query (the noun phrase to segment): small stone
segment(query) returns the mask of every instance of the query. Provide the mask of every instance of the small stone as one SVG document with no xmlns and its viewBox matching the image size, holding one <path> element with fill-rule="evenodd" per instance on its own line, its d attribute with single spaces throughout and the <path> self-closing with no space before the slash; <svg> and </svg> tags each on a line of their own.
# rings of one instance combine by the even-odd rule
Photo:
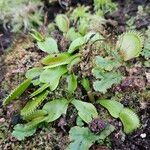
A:
<svg viewBox="0 0 150 150">
<path fill-rule="evenodd" d="M 150 73 L 146 72 L 145 72 L 148 83 L 150 83 Z"/>
<path fill-rule="evenodd" d="M 0 123 L 4 123 L 5 122 L 5 118 L 0 118 Z"/>
<path fill-rule="evenodd" d="M 142 133 L 140 136 L 141 138 L 145 138 L 146 137 L 146 133 Z"/>
</svg>

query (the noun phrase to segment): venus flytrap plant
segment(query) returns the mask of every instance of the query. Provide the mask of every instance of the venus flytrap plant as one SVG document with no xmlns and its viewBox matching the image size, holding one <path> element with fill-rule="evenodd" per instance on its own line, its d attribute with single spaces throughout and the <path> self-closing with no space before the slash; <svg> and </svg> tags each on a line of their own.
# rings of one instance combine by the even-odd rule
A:
<svg viewBox="0 0 150 150">
<path fill-rule="evenodd" d="M 131 109 L 127 108 L 126 108 L 120 103 L 116 101 L 112 100 L 99 100 L 98 103 L 107 109 L 111 115 L 112 116 L 115 118 L 119 118 L 122 122 L 124 127 L 124 132 L 128 134 L 129 133 L 133 132 L 135 130 L 140 127 L 140 121 L 138 117 Z"/>
<path fill-rule="evenodd" d="M 34 134 L 39 126 L 55 121 L 63 115 L 67 113 L 67 109 L 71 104 L 77 111 L 77 113 L 81 120 L 86 124 L 90 124 L 95 119 L 100 117 L 95 106 L 93 104 L 95 101 L 94 93 L 91 84 L 93 84 L 94 90 L 98 92 L 105 93 L 114 85 L 120 83 L 123 77 L 118 69 L 124 62 L 133 58 L 140 54 L 142 47 L 142 38 L 137 32 L 127 32 L 119 37 L 116 46 L 116 50 L 112 50 L 115 46 L 110 47 L 110 49 L 105 51 L 103 57 L 100 53 L 101 49 L 96 50 L 91 46 L 99 44 L 100 48 L 105 49 L 104 45 L 109 45 L 105 42 L 105 38 L 98 32 L 94 31 L 87 32 L 90 28 L 86 25 L 91 25 L 92 19 L 95 20 L 99 17 L 95 16 L 93 18 L 89 11 L 89 8 L 84 7 L 83 11 L 80 7 L 76 9 L 72 14 L 73 24 L 77 23 L 77 29 L 71 27 L 71 22 L 66 15 L 61 14 L 57 15 L 55 21 L 56 25 L 61 32 L 63 32 L 63 36 L 68 37 L 70 41 L 69 49 L 65 52 L 59 52 L 56 40 L 51 37 L 47 37 L 34 30 L 33 30 L 31 34 L 36 41 L 38 48 L 49 54 L 41 60 L 41 67 L 33 68 L 27 71 L 26 76 L 27 79 L 6 98 L 3 103 L 5 106 L 20 96 L 27 89 L 30 84 L 35 86 L 36 90 L 29 95 L 30 99 L 21 111 L 21 115 L 26 124 L 19 124 L 14 127 L 13 136 L 20 140 L 24 140 L 25 138 Z M 73 140 L 68 147 L 71 150 L 77 149 L 88 150 L 93 143 L 99 140 L 104 140 L 110 133 L 114 131 L 113 125 L 109 125 L 98 135 L 93 134 L 87 127 L 73 127 L 70 131 L 70 139 Z M 111 115 L 116 118 L 120 118 L 123 124 L 125 133 L 130 133 L 139 127 L 139 120 L 135 113 L 118 102 L 114 101 L 107 101 L 107 102 L 100 100 L 99 102 L 102 106 L 107 108 Z M 59 84 L 62 78 L 66 78 L 67 88 L 67 98 L 61 97 L 63 98 L 54 99 L 48 98 L 49 94 L 57 90 L 59 91 Z M 92 64 L 91 68 L 92 76 L 92 82 L 88 75 L 86 77 L 80 69 L 81 77 L 74 71 L 74 66 L 77 65 L 81 68 L 81 63 L 84 62 L 84 52 L 89 52 L 85 59 L 90 61 L 85 62 L 86 66 L 90 63 Z M 87 93 L 88 99 L 91 103 L 78 100 L 74 98 L 75 92 L 78 87 L 78 83 L 80 79 L 83 87 Z M 77 138 L 78 133 L 82 133 L 78 136 L 80 139 Z M 94 81 L 92 75 L 96 78 Z"/>
<path fill-rule="evenodd" d="M 24 124 L 17 124 L 14 128 L 14 130 L 12 134 L 14 136 L 19 140 L 24 140 L 26 136 L 27 137 L 33 135 L 38 127 L 41 123 L 49 123 L 54 121 L 58 119 L 62 114 L 66 114 L 67 109 L 69 104 L 73 104 L 78 111 L 78 114 L 86 124 L 91 122 L 93 118 L 97 118 L 98 116 L 98 114 L 95 107 L 91 103 L 83 102 L 79 100 L 74 99 L 70 100 L 68 100 L 64 98 L 60 99 L 51 100 L 44 105 L 42 109 L 35 110 L 32 114 L 30 108 L 32 107 L 29 102 L 21 112 L 21 114 L 23 117 L 26 122 L 27 120 L 27 123 L 23 125 Z M 34 105 L 32 102 L 34 101 L 31 101 L 32 105 Z M 87 113 L 88 110 L 88 115 Z"/>
<path fill-rule="evenodd" d="M 50 53 L 46 57 L 41 60 L 43 67 L 33 68 L 27 71 L 26 76 L 27 79 L 6 98 L 3 103 L 4 105 L 8 104 L 14 100 L 22 94 L 27 88 L 31 84 L 39 87 L 30 95 L 31 100 L 29 100 L 25 106 L 21 111 L 21 115 L 27 123 L 23 125 L 24 124 L 19 124 L 14 127 L 13 135 L 20 140 L 22 140 L 26 137 L 31 136 L 41 124 L 46 123 L 52 122 L 59 118 L 62 114 L 66 114 L 69 105 L 73 105 L 78 111 L 78 115 L 84 122 L 88 124 L 95 118 L 99 116 L 95 107 L 92 103 L 84 102 L 80 100 L 76 100 L 73 95 L 78 85 L 77 77 L 74 73 L 72 69 L 73 65 L 78 64 L 81 60 L 83 47 L 84 49 L 87 44 L 94 44 L 95 42 L 103 40 L 103 37 L 94 32 L 90 32 L 83 37 L 80 37 L 74 40 L 70 45 L 68 52 L 62 53 L 56 53 L 55 49 L 57 44 L 54 39 L 50 41 L 53 43 L 51 48 L 51 45 L 45 42 L 45 38 L 43 39 L 41 35 L 37 33 L 34 37 L 38 42 L 40 41 L 41 46 L 44 51 Z M 118 84 L 122 80 L 122 76 L 119 71 L 117 72 L 118 67 L 121 65 L 120 59 L 116 60 L 113 58 L 108 56 L 104 58 L 96 55 L 94 65 L 97 65 L 92 70 L 93 75 L 98 79 L 94 83 L 94 90 L 104 93 L 114 84 Z M 120 118 L 124 126 L 124 130 L 127 134 L 131 132 L 139 127 L 139 121 L 136 115 L 130 110 L 126 108 L 116 102 L 111 104 L 111 102 L 104 104 L 100 100 L 100 104 L 107 108 L 110 112 L 112 116 L 116 118 Z M 58 86 L 60 81 L 63 76 L 66 77 L 68 85 L 67 90 L 70 95 L 68 99 L 63 98 L 52 100 L 50 100 L 41 108 L 38 107 L 47 99 L 48 93 L 54 91 Z M 87 78 L 83 78 L 82 83 L 83 87 L 84 87 L 91 102 L 95 101 L 94 96 L 91 91 L 92 91 Z M 123 42 L 119 44 L 124 44 Z M 48 46 L 48 49 L 45 48 Z M 112 109 L 117 108 L 114 110 Z M 122 49 L 119 50 L 122 51 Z"/>
<path fill-rule="evenodd" d="M 110 0 L 94 0 L 94 7 L 96 11 L 97 11 L 101 10 L 102 12 L 100 13 L 103 13 L 104 16 L 106 13 L 115 11 L 117 8 L 117 7 L 116 3 L 115 3 Z"/>
<path fill-rule="evenodd" d="M 65 33 L 69 30 L 70 24 L 70 22 L 67 16 L 63 14 L 60 14 L 56 16 L 55 20 L 56 24 L 60 31 L 63 31 L 61 32 Z"/>
<path fill-rule="evenodd" d="M 93 86 L 96 92 L 97 91 L 98 91 L 104 94 L 105 93 L 106 93 L 108 89 L 112 87 L 114 84 L 118 84 L 122 81 L 123 77 L 118 69 L 121 66 L 125 63 L 125 61 L 129 60 L 138 56 L 139 56 L 142 50 L 143 44 L 143 38 L 140 33 L 139 33 L 135 31 L 130 31 L 125 33 L 124 33 L 118 37 L 118 40 L 116 44 L 116 50 L 110 50 L 106 50 L 107 56 L 104 58 L 100 56 L 96 56 L 94 62 L 95 66 L 92 70 L 92 72 L 96 79 L 97 80 L 93 82 Z"/>
<path fill-rule="evenodd" d="M 21 111 L 21 115 L 26 122 L 25 126 L 20 124 L 14 127 L 15 131 L 13 133 L 14 136 L 20 140 L 22 140 L 26 137 L 32 135 L 41 123 L 46 122 L 48 123 L 54 121 L 59 118 L 63 114 L 65 114 L 69 103 L 75 106 L 78 111 L 78 115 L 88 124 L 94 118 L 99 117 L 95 107 L 91 103 L 83 102 L 82 101 L 73 99 L 69 100 L 63 98 L 58 100 L 53 100 L 45 104 L 42 109 L 37 109 L 47 98 L 49 92 L 56 90 L 60 81 L 61 77 L 65 75 L 67 77 L 68 87 L 67 89 L 70 94 L 73 94 L 77 87 L 77 78 L 72 71 L 67 70 L 70 63 L 75 59 L 80 57 L 80 48 L 85 44 L 91 40 L 90 38 L 91 36 L 86 36 L 81 39 L 83 39 L 82 44 L 79 40 L 75 42 L 73 41 L 70 46 L 68 52 L 64 53 L 56 53 L 55 49 L 53 44 L 49 45 L 40 33 L 33 31 L 36 33 L 32 36 L 37 40 L 38 45 L 40 41 L 40 48 L 45 52 L 52 53 L 47 56 L 41 61 L 44 67 L 33 68 L 27 71 L 26 76 L 27 79 L 15 90 L 5 99 L 3 103 L 4 105 L 8 104 L 14 100 L 22 94 L 27 88 L 31 84 L 39 87 L 30 95 L 30 99 Z M 52 39 L 50 43 L 58 44 Z M 95 34 L 92 34 L 92 36 L 92 42 Z M 94 38 L 97 40 L 99 37 Z M 38 116 L 35 114 L 38 113 Z M 58 111 L 55 110 L 58 109 Z M 87 113 L 88 110 L 88 115 Z M 22 126 L 22 131 L 21 129 Z"/>
</svg>

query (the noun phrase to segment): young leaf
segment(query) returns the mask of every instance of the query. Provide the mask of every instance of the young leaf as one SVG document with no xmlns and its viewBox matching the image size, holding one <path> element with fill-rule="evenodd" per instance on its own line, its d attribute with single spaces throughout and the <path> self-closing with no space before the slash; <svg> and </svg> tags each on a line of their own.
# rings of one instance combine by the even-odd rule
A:
<svg viewBox="0 0 150 150">
<path fill-rule="evenodd" d="M 66 15 L 62 14 L 58 14 L 60 15 L 57 15 L 55 20 L 57 27 L 58 25 L 59 30 L 63 32 L 67 32 L 69 30 L 70 22 Z"/>
<path fill-rule="evenodd" d="M 81 82 L 82 85 L 87 92 L 91 90 L 89 80 L 87 78 L 83 78 Z"/>
<path fill-rule="evenodd" d="M 72 93 L 76 90 L 77 86 L 77 76 L 73 75 L 75 74 L 71 74 L 67 76 L 68 90 L 69 93 Z"/>
<path fill-rule="evenodd" d="M 67 99 L 58 99 L 51 101 L 47 103 L 43 106 L 43 110 L 47 111 L 48 115 L 46 118 L 46 122 L 48 122 L 48 123 L 53 121 L 59 118 L 62 114 L 66 114 L 67 109 L 69 102 Z"/>
<path fill-rule="evenodd" d="M 93 118 L 97 118 L 98 116 L 97 110 L 96 109 L 94 105 L 90 103 L 79 101 L 81 100 L 74 100 L 70 102 L 75 106 L 78 111 L 78 114 L 82 119 L 83 120 L 87 123 L 91 122 Z"/>
<path fill-rule="evenodd" d="M 41 87 L 31 94 L 31 97 L 33 97 L 41 93 L 45 90 L 50 86 L 49 83 L 46 83 L 41 86 Z"/>
<path fill-rule="evenodd" d="M 27 103 L 23 109 L 21 111 L 21 115 L 24 116 L 30 115 L 30 114 L 34 112 L 39 105 L 45 100 L 48 94 L 48 91 L 45 91 L 36 97 L 32 99 L 28 102 Z"/>
<path fill-rule="evenodd" d="M 79 6 L 74 9 L 73 10 L 73 11 L 70 18 L 75 21 L 79 19 L 80 18 L 84 18 L 90 15 L 89 12 L 89 8 L 91 7 L 82 5 L 80 6 Z"/>
<path fill-rule="evenodd" d="M 119 117 L 121 120 L 123 124 L 124 128 L 124 132 L 128 134 L 129 133 L 133 132 L 135 130 L 140 126 L 140 122 L 138 117 L 132 110 L 128 108 L 124 108 L 121 112 L 119 116 Z"/>
<path fill-rule="evenodd" d="M 89 23 L 89 18 L 80 18 L 78 22 L 78 24 L 77 28 L 79 32 L 81 35 L 85 35 L 88 31 L 89 25 L 90 21 Z"/>
<path fill-rule="evenodd" d="M 49 84 L 51 91 L 55 90 L 57 87 L 59 83 L 59 81 L 62 75 L 66 73 L 67 71 L 66 66 L 62 66 L 54 68 L 44 70 L 41 75 L 40 78 L 40 82 L 45 83 L 49 83 Z"/>
<path fill-rule="evenodd" d="M 123 109 L 124 107 L 121 103 L 114 100 L 98 100 L 98 103 L 107 109 L 111 115 L 112 116 L 115 118 L 118 118 L 120 113 Z"/>
<path fill-rule="evenodd" d="M 30 31 L 33 32 L 29 34 L 37 41 L 44 41 L 44 38 L 41 33 L 33 29 Z"/>
<path fill-rule="evenodd" d="M 40 41 L 37 42 L 37 44 L 39 48 L 40 49 L 45 52 L 49 53 L 50 54 L 54 53 L 58 53 L 58 48 L 57 43 L 53 38 L 49 37 L 50 38 L 47 38 L 43 41 L 42 42 Z"/>
<path fill-rule="evenodd" d="M 29 34 L 37 41 L 43 41 L 44 39 L 45 38 L 41 35 L 42 34 L 37 31 L 33 29 L 31 31 L 33 32 Z"/>
<path fill-rule="evenodd" d="M 12 133 L 13 136 L 19 140 L 20 140 L 20 141 L 25 139 L 25 137 L 27 137 L 31 136 L 36 132 L 36 128 L 34 128 L 29 130 L 24 128 L 26 127 L 23 126 L 26 126 L 22 124 L 18 124 L 14 127 L 14 131 Z"/>
<path fill-rule="evenodd" d="M 13 90 L 3 102 L 3 105 L 6 105 L 13 101 L 15 99 L 22 95 L 22 94 L 28 87 L 31 83 L 31 80 L 30 79 L 26 79 L 23 83 L 20 84 L 17 88 Z"/>
<path fill-rule="evenodd" d="M 97 139 L 97 136 L 95 135 L 87 128 L 75 126 L 74 128 L 73 126 L 69 132 L 69 138 L 71 141 L 71 142 L 67 149 L 65 150 L 89 150 L 90 147 L 94 144 Z"/>
<path fill-rule="evenodd" d="M 81 47 L 85 42 L 84 38 L 82 37 L 78 37 L 80 38 L 75 39 L 70 45 L 68 52 L 71 53 L 72 53 Z"/>
<path fill-rule="evenodd" d="M 102 78 L 100 79 L 102 80 L 98 80 L 93 83 L 94 90 L 97 91 L 104 93 L 108 92 L 107 91 L 107 89 L 112 88 L 110 87 L 114 84 L 119 84 L 120 83 L 122 79 L 122 75 L 120 73 L 114 72 L 107 72 L 109 73 L 104 73 Z"/>
</svg>

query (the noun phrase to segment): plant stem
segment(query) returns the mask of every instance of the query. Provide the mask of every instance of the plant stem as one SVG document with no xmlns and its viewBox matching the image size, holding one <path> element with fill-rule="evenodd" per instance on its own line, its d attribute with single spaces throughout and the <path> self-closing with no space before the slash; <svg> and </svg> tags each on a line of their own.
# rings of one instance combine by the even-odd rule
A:
<svg viewBox="0 0 150 150">
<path fill-rule="evenodd" d="M 91 102 L 95 102 L 95 99 L 92 91 L 91 90 L 87 92 L 88 97 Z"/>
</svg>

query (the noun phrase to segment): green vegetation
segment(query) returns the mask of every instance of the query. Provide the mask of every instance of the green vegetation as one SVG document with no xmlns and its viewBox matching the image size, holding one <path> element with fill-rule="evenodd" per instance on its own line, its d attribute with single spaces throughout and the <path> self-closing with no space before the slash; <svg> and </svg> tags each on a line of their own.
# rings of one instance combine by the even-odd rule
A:
<svg viewBox="0 0 150 150">
<path fill-rule="evenodd" d="M 115 118 L 120 118 L 124 126 L 124 132 L 126 133 L 130 133 L 132 132 L 140 126 L 140 122 L 138 117 L 132 110 L 128 108 L 124 108 L 124 106 L 120 103 L 116 101 L 112 100 L 99 100 L 98 103 L 99 103 L 108 110 L 111 115 Z"/>
<path fill-rule="evenodd" d="M 97 33 L 92 32 L 91 34 L 90 32 L 83 36 L 78 38 L 72 41 L 69 47 L 68 52 L 62 53 L 58 53 L 58 48 L 57 43 L 54 39 L 50 38 L 44 38 L 40 41 L 38 40 L 37 43 L 38 47 L 45 52 L 50 53 L 41 61 L 44 66 L 40 68 L 34 68 L 27 71 L 26 76 L 27 80 L 24 82 L 13 92 L 5 99 L 3 103 L 4 105 L 8 104 L 17 97 L 21 95 L 31 83 L 34 85 L 39 87 L 36 91 L 31 94 L 31 99 L 25 106 L 21 111 L 21 116 L 28 122 L 24 125 L 19 124 L 14 127 L 13 135 L 20 140 L 21 140 L 28 136 L 31 136 L 39 125 L 44 122 L 48 123 L 54 121 L 59 118 L 62 114 L 66 114 L 67 108 L 69 104 L 73 104 L 78 111 L 78 114 L 83 121 L 89 124 L 93 119 L 98 117 L 97 111 L 93 104 L 74 99 L 74 93 L 78 85 L 77 77 L 71 67 L 68 71 L 68 67 L 77 58 L 81 61 L 82 53 L 82 48 L 91 43 L 101 40 L 101 36 Z M 113 61 L 113 59 L 108 59 L 109 57 L 104 58 L 100 56 L 95 56 L 95 61 L 93 64 L 92 74 L 99 80 L 93 82 L 94 90 L 98 91 L 102 93 L 106 93 L 107 89 L 111 88 L 113 84 L 119 84 L 122 79 L 122 74 L 116 71 L 123 61 L 120 55 L 120 59 Z M 109 101 L 105 101 L 100 100 L 100 104 L 108 109 L 112 116 L 116 118 L 120 118 L 123 123 L 125 132 L 130 133 L 139 126 L 139 121 L 136 115 L 129 109 L 125 108 L 117 102 Z M 57 88 L 62 77 L 66 77 L 66 79 L 68 86 L 66 90 L 70 96 L 67 99 L 62 97 L 61 99 L 51 100 L 44 105 L 42 109 L 37 109 L 44 100 L 47 99 L 48 93 L 51 91 L 57 90 Z M 130 43 L 134 40 L 134 36 L 136 36 L 135 32 L 129 32 L 129 36 L 127 33 L 122 35 L 122 38 L 126 38 L 127 34 L 129 37 Z M 89 84 L 87 80 L 83 78 L 82 84 L 88 93 L 91 89 Z M 139 49 L 133 49 L 137 51 L 133 57 L 137 57 L 137 54 L 142 46 L 140 45 Z M 32 36 L 36 39 L 37 34 L 37 32 Z M 139 45 L 140 37 L 137 42 Z M 34 115 L 37 111 L 38 116 Z M 135 40 L 132 45 L 136 44 Z M 122 51 L 122 48 L 118 51 Z M 27 118 L 32 118 L 30 120 Z"/>
<path fill-rule="evenodd" d="M 43 9 L 43 2 L 42 4 L 41 0 L 14 0 L 16 1 L 8 0 L 1 0 L 0 3 L 0 11 L 1 17 L 0 15 L 0 20 L 3 20 L 3 25 L 7 30 L 7 26 L 14 32 L 20 32 L 21 28 L 22 29 L 25 31 L 30 30 L 36 26 L 38 26 L 42 25 Z M 40 6 L 40 10 L 39 8 Z"/>
</svg>

